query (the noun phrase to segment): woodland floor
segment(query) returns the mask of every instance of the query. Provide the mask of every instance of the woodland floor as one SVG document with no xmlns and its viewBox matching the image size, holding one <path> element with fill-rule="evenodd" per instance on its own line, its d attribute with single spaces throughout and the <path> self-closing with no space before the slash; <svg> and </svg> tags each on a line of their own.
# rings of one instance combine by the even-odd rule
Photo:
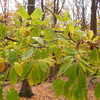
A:
<svg viewBox="0 0 100 100">
<path fill-rule="evenodd" d="M 33 93 L 34 91 L 35 96 L 34 96 L 31 98 L 20 98 L 20 100 L 67 100 L 63 97 L 57 97 L 53 91 L 51 84 L 51 83 L 46 82 L 41 84 L 40 85 L 34 86 L 32 88 Z M 11 88 L 15 88 L 18 92 L 20 90 L 21 86 L 21 84 L 16 84 L 18 85 L 13 85 L 9 86 L 9 85 L 5 87 L 4 91 L 6 91 L 10 89 Z M 93 95 L 93 90 L 91 89 L 89 90 L 88 91 L 88 100 L 96 100 Z"/>
<path fill-rule="evenodd" d="M 31 98 L 20 98 L 20 100 L 65 100 L 64 97 L 57 97 L 53 91 L 51 84 L 52 83 L 45 82 L 47 83 L 43 83 L 39 85 L 35 86 L 32 87 L 32 90 L 35 95 Z M 20 90 L 21 86 L 21 84 L 16 84 L 18 85 L 13 85 L 9 86 L 9 85 L 5 87 L 4 91 L 7 91 L 11 88 L 15 88 L 18 92 Z"/>
</svg>

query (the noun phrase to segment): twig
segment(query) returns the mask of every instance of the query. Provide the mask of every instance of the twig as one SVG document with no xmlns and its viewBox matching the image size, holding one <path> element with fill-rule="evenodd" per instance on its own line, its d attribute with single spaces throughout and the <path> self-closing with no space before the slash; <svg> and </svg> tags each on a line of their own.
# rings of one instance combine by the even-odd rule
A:
<svg viewBox="0 0 100 100">
<path fill-rule="evenodd" d="M 56 17 L 54 12 L 47 7 L 45 5 L 44 8 L 48 10 L 54 17 Z"/>
<path fill-rule="evenodd" d="M 76 43 L 76 41 L 71 37 L 71 33 L 69 31 L 68 36 L 70 39 L 71 40 Z"/>
<path fill-rule="evenodd" d="M 5 39 L 6 39 L 13 42 L 18 42 L 18 40 L 15 40 L 9 37 L 5 37 Z"/>
</svg>

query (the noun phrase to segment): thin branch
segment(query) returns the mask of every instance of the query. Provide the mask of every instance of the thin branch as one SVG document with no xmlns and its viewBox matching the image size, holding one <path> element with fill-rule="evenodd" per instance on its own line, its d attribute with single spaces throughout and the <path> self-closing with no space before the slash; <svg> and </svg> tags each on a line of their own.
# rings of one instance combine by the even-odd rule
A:
<svg viewBox="0 0 100 100">
<path fill-rule="evenodd" d="M 54 32 L 59 33 L 64 33 L 64 31 L 54 30 Z"/>
<path fill-rule="evenodd" d="M 41 0 L 41 8 L 44 13 L 44 0 Z"/>
<path fill-rule="evenodd" d="M 69 39 L 73 41 L 75 43 L 77 42 L 74 40 L 73 39 L 70 32 L 68 34 Z"/>
<path fill-rule="evenodd" d="M 57 0 L 57 12 L 58 14 L 59 6 L 59 0 Z"/>
<path fill-rule="evenodd" d="M 54 11 L 52 12 L 56 13 L 56 0 L 54 0 L 54 9 L 53 7 Z"/>
</svg>

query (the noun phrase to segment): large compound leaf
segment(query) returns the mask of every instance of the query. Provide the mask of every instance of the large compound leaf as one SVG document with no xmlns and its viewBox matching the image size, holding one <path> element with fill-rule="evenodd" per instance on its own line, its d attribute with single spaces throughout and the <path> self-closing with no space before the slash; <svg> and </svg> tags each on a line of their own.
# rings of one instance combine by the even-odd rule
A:
<svg viewBox="0 0 100 100">
<path fill-rule="evenodd" d="M 71 100 L 86 100 L 87 92 L 86 79 L 85 74 L 81 71 L 79 74 L 79 75 L 75 81 L 75 83 L 73 83 L 72 91 L 72 95 L 73 99 Z"/>
<path fill-rule="evenodd" d="M 34 50 L 33 48 L 30 48 L 24 52 L 22 56 L 22 60 L 25 60 L 31 57 L 32 57 Z"/>
<path fill-rule="evenodd" d="M 0 39 L 3 39 L 5 37 L 6 33 L 6 26 L 4 24 L 0 24 Z"/>
<path fill-rule="evenodd" d="M 16 72 L 13 67 L 12 69 L 11 67 L 9 74 L 9 79 L 11 83 L 15 84 L 17 81 L 17 77 L 18 77 Z"/>
<path fill-rule="evenodd" d="M 19 58 L 18 57 L 18 53 L 17 55 L 18 52 L 17 51 L 13 49 L 14 50 L 10 50 L 8 53 L 8 58 L 9 62 L 13 64 L 13 63 L 17 62 Z"/>
<path fill-rule="evenodd" d="M 40 37 L 33 37 L 31 38 L 39 43 L 39 44 L 44 45 L 44 42 L 42 38 Z"/>
<path fill-rule="evenodd" d="M 70 68 L 70 66 L 71 68 L 73 63 L 72 62 L 72 58 L 69 57 L 66 61 L 66 63 L 62 64 L 60 67 L 60 69 L 58 73 L 58 76 L 65 74 Z"/>
<path fill-rule="evenodd" d="M 24 65 L 16 62 L 13 67 L 14 67 L 15 72 L 16 70 L 17 75 L 21 77 L 24 69 L 23 70 L 24 67 L 22 66 Z"/>
<path fill-rule="evenodd" d="M 65 88 L 66 82 L 62 80 L 55 80 L 53 83 L 53 87 L 57 95 L 64 95 L 64 94 L 65 90 L 64 92 Z"/>
<path fill-rule="evenodd" d="M 43 62 L 38 62 L 36 63 L 35 63 L 28 77 L 30 82 L 32 83 L 30 84 L 35 84 L 39 83 L 43 81 L 47 78 L 49 69 L 48 64 Z"/>
<path fill-rule="evenodd" d="M 23 78 L 27 77 L 31 71 L 33 64 L 31 61 L 29 62 L 27 62 L 23 64 L 23 68 L 22 77 Z"/>
</svg>

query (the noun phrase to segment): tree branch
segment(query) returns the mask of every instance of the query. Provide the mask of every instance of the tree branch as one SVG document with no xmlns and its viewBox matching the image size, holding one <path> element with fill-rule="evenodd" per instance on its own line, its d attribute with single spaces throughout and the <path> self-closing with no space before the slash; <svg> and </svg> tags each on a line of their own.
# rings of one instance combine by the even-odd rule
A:
<svg viewBox="0 0 100 100">
<path fill-rule="evenodd" d="M 63 0 L 61 8 L 58 12 L 58 14 L 61 12 L 64 6 L 65 0 Z"/>
</svg>

